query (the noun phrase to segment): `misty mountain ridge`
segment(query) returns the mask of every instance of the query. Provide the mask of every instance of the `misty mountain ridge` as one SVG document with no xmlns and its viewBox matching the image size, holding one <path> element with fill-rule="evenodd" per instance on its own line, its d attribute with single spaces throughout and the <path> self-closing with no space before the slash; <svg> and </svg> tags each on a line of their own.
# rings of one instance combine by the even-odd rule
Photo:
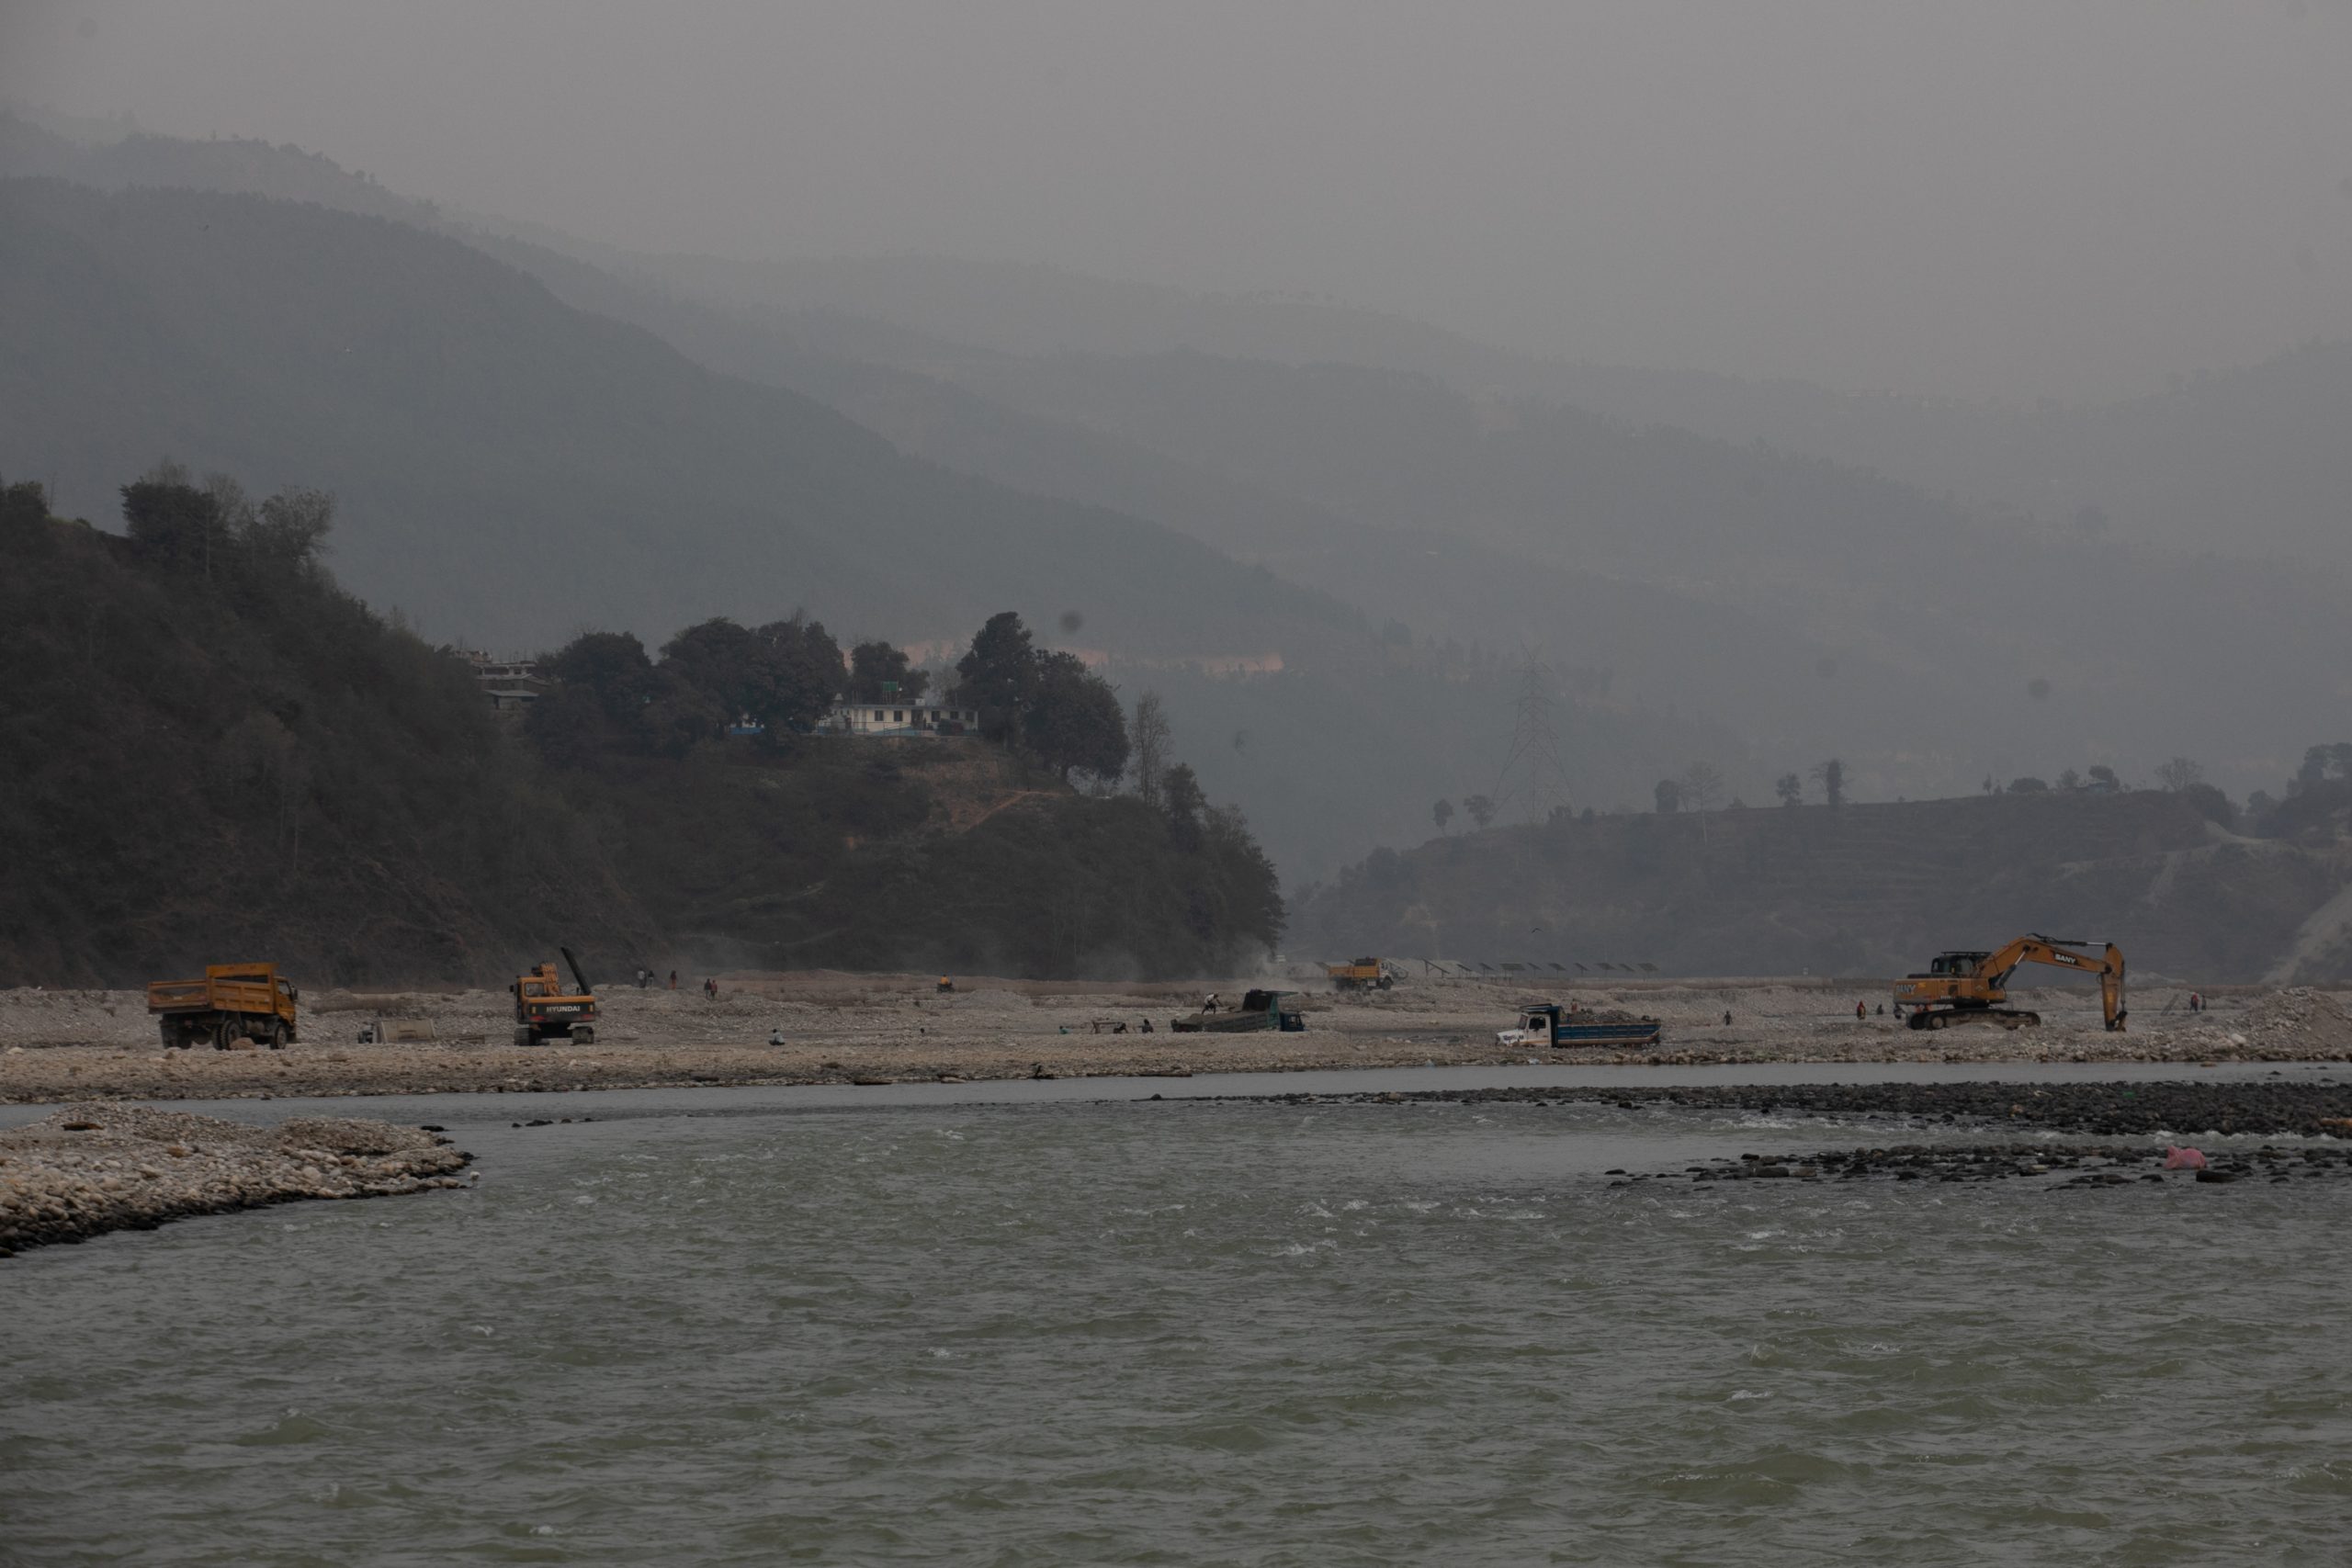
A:
<svg viewBox="0 0 2352 1568">
<path fill-rule="evenodd" d="M 1970 513 L 1855 468 L 1628 423 L 1532 395 L 1471 395 L 1433 369 L 1280 358 L 1283 345 L 1404 361 L 1469 343 L 1415 323 L 1352 350 L 1336 326 L 1373 313 L 1315 304 L 1315 333 L 1255 332 L 1247 355 L 1218 355 L 1184 344 L 1143 354 L 1060 353 L 1044 359 L 933 335 L 941 318 L 888 321 L 846 308 L 887 306 L 902 268 L 857 291 L 787 307 L 753 289 L 717 303 L 659 263 L 541 230 L 406 203 L 409 216 L 528 274 L 573 312 L 633 323 L 725 379 L 786 389 L 851 416 L 838 441 L 886 466 L 884 445 L 1023 491 L 1124 513 L 1163 550 L 1146 517 L 1275 574 L 1167 598 L 1160 571 L 1112 550 L 1096 593 L 1057 605 L 1012 596 L 1083 570 L 1052 547 L 1017 572 L 985 546 L 991 587 L 1042 625 L 1084 604 L 1082 642 L 1109 647 L 1131 682 L 1157 682 L 1195 732 L 1220 733 L 1238 689 L 1165 673 L 1170 659 L 1281 651 L 1294 672 L 1267 687 L 1301 704 L 1282 722 L 1255 702 L 1257 742 L 1203 763 L 1210 786 L 1241 800 L 1290 865 L 1288 829 L 1317 841 L 1311 875 L 1379 839 L 1408 842 L 1427 816 L 1421 795 L 1488 788 L 1510 739 L 1514 683 L 1502 666 L 1541 652 L 1595 750 L 1571 761 L 1577 800 L 1624 806 L 1696 755 L 1720 761 L 1753 799 L 1780 770 L 1842 752 L 1865 794 L 1947 794 L 1995 775 L 2194 751 L 2235 788 L 2273 778 L 2310 738 L 2294 709 L 2341 703 L 2344 654 L 2326 588 L 2261 569 L 2118 549 L 2092 534 Z M 673 591 L 666 571 L 586 561 L 568 543 L 528 570 L 532 594 L 575 589 L 556 635 L 590 623 L 671 626 L 717 609 L 781 613 Z M 1365 663 L 1341 603 L 1408 627 L 1438 669 L 1446 641 L 1487 649 L 1477 734 L 1451 739 L 1442 768 L 1407 768 L 1390 734 L 1435 739 L 1465 707 Z M 135 166 L 189 182 L 295 184 L 332 206 L 382 201 L 381 188 L 293 149 L 145 138 Z M 652 455 L 673 489 L 616 474 L 633 508 L 592 502 L 580 515 L 627 531 L 614 510 L 662 518 L 743 465 L 729 441 L 700 441 L 701 466 Z M 838 622 L 881 600 L 830 527 L 787 547 L 808 590 L 792 600 Z M 386 588 L 357 552 L 368 497 L 347 489 L 346 575 L 438 625 L 458 594 L 446 578 Z M 85 459 L 93 472 L 131 472 L 164 447 L 198 456 L 169 435 L 161 445 Z M 472 634 L 513 615 L 511 601 L 475 593 L 461 616 Z M 1190 305 L 1138 319 L 1164 342 L 1198 329 Z M 613 458 L 668 422 L 604 426 Z M 746 519 L 762 508 L 726 481 L 720 512 Z M 922 551 L 925 525 L 881 545 L 885 558 Z M 1033 293 L 1077 275 L 1012 268 Z M 550 379 L 595 381 L 603 350 Z M 943 632 L 972 623 L 970 609 L 928 611 Z M 2185 623 L 2211 632 L 2212 658 L 2177 635 Z M 413 477 L 379 469 L 366 482 L 382 496 Z M 486 435 L 518 412 L 502 402 L 469 435 Z M 315 483 L 318 473 L 236 464 L 221 466 Z M 121 153 L 87 177 L 119 183 L 132 161 Z M 2180 728 L 2183 709 L 2219 716 L 2192 733 Z M 859 626 L 912 639 L 929 628 Z M 1278 316 L 1300 302 L 1252 300 Z M 775 495 L 797 482 L 770 468 Z"/>
<path fill-rule="evenodd" d="M 0 296 L 22 322 L 0 389 L 12 468 L 55 480 L 64 504 L 104 516 L 110 483 L 167 452 L 277 484 L 320 484 L 347 497 L 338 570 L 359 590 L 460 634 L 528 647 L 589 623 L 658 632 L 720 612 L 763 618 L 803 604 L 848 626 L 913 641 L 955 637 L 997 608 L 1015 607 L 1045 625 L 1077 608 L 1132 653 L 1182 655 L 1257 649 L 1263 618 L 1278 612 L 1302 639 L 1351 620 L 1337 603 L 1289 588 L 1159 525 L 1069 502 L 1023 495 L 906 457 L 882 438 L 801 395 L 713 374 L 634 328 L 569 309 L 526 276 L 441 235 L 318 207 L 177 190 L 117 192 L 21 179 L 0 184 Z"/>
<path fill-rule="evenodd" d="M 748 262 L 696 257 L 646 258 L 639 265 L 699 298 L 737 307 L 851 316 L 891 323 L 923 335 L 898 364 L 962 376 L 995 357 L 1123 356 L 1181 352 L 1298 365 L 1341 364 L 1428 375 L 1476 398 L 1552 400 L 1640 427 L 1664 423 L 1729 441 L 1825 457 L 1996 513 L 2028 513 L 2064 526 L 2088 507 L 2116 536 L 2177 547 L 2267 557 L 2303 557 L 2338 570 L 2352 569 L 2351 456 L 2328 434 L 2352 423 L 2352 344 L 2315 343 L 2243 367 L 2215 369 L 2142 397 L 2098 404 L 1996 403 L 1832 389 L 1806 381 L 1577 361 L 1521 354 L 1447 329 L 1360 307 L 1281 296 L 1203 294 L 1026 264 L 888 256 Z M 957 340 L 972 346 L 960 359 L 938 345 Z"/>
</svg>

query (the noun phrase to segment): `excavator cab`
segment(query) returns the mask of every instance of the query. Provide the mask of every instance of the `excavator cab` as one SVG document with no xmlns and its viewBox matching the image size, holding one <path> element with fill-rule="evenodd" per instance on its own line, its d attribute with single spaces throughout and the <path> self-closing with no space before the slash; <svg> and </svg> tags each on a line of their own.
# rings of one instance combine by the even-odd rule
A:
<svg viewBox="0 0 2352 1568">
<path fill-rule="evenodd" d="M 1979 951 L 1969 952 L 1956 951 L 1940 954 L 1931 961 L 1928 971 L 1924 975 L 1913 975 L 1910 978 L 1931 978 L 1973 976 L 1979 974 L 1982 962 L 1991 954 Z"/>
</svg>

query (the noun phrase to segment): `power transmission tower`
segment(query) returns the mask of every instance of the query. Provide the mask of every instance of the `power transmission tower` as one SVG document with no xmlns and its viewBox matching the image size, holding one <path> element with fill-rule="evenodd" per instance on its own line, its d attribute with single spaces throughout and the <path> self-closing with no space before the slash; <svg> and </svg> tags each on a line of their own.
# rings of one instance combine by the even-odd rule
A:
<svg viewBox="0 0 2352 1568">
<path fill-rule="evenodd" d="M 1545 821 L 1553 810 L 1567 804 L 1566 770 L 1559 756 L 1554 674 L 1549 666 L 1531 651 L 1521 666 L 1512 742 L 1498 778 L 1495 796 L 1498 809 L 1516 796 L 1525 802 L 1530 821 Z"/>
</svg>

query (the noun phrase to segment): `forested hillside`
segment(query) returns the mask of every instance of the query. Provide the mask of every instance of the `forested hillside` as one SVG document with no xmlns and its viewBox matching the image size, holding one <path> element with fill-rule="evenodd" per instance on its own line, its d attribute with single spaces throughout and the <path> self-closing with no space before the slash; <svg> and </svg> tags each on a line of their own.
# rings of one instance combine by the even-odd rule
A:
<svg viewBox="0 0 2352 1568">
<path fill-rule="evenodd" d="M 1492 963 L 1655 964 L 1668 975 L 1905 974 L 1945 948 L 1990 948 L 2027 931 L 2120 943 L 2137 973 L 2203 983 L 2342 978 L 2352 964 L 2352 909 L 2332 904 L 2352 883 L 2352 840 L 2338 840 L 2343 791 L 2330 784 L 2337 822 L 2282 839 L 2242 836 L 2211 820 L 2211 796 L 2171 792 L 2005 794 L 1941 801 L 1621 815 L 1442 837 L 1405 854 L 1379 851 L 1298 908 L 1294 948 L 1328 956 L 1367 951 Z"/>
<path fill-rule="evenodd" d="M 756 631 L 707 620 L 664 643 L 658 663 L 630 637 L 603 634 L 624 659 L 558 660 L 571 675 L 526 729 L 495 721 L 466 660 L 381 619 L 335 584 L 320 563 L 334 508 L 320 491 L 284 491 L 256 504 L 220 482 L 200 489 L 166 471 L 123 491 L 124 536 L 54 518 L 37 482 L 0 486 L 0 984 L 130 984 L 227 961 L 272 957 L 309 982 L 498 981 L 567 942 L 609 976 L 636 966 L 940 967 L 1043 976 L 1220 974 L 1275 942 L 1283 919 L 1272 871 L 1238 813 L 1210 804 L 1180 769 L 1155 800 L 1074 792 L 1065 771 L 1120 773 L 1127 743 L 1107 688 L 1044 653 L 1012 678 L 1070 684 L 1087 728 L 1040 700 L 1015 751 L 978 739 L 907 743 L 803 737 L 789 726 L 848 681 L 840 647 L 816 623 L 786 619 Z M 721 733 L 747 706 L 776 721 L 748 740 Z M 581 722 L 609 697 L 625 725 Z"/>
</svg>

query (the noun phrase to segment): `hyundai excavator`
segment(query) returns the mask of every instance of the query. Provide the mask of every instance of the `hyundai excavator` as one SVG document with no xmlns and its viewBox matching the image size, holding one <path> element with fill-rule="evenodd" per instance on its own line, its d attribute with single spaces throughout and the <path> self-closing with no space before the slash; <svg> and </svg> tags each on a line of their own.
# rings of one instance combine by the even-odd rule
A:
<svg viewBox="0 0 2352 1568">
<path fill-rule="evenodd" d="M 2032 933 L 1993 952 L 1958 951 L 1939 954 L 1925 974 L 1915 974 L 1896 983 L 1893 996 L 1898 1010 L 1910 1008 L 1907 1021 L 1911 1029 L 1938 1030 L 1958 1023 L 1983 1021 L 2010 1029 L 2041 1023 L 2039 1012 L 2007 1008 L 2006 986 L 2020 964 L 2030 963 L 2096 975 L 2100 982 L 2103 1016 L 2108 1032 L 2122 1032 L 2125 1027 L 2125 961 L 2114 943 L 2106 944 L 2103 955 L 2078 951 L 2088 943 Z"/>
<path fill-rule="evenodd" d="M 565 988 L 553 964 L 542 963 L 515 980 L 511 987 L 514 1004 L 514 1044 L 526 1046 L 566 1037 L 574 1044 L 585 1045 L 594 1043 L 597 1004 L 594 993 L 571 949 L 559 948 L 579 987 L 574 991 Z"/>
</svg>

